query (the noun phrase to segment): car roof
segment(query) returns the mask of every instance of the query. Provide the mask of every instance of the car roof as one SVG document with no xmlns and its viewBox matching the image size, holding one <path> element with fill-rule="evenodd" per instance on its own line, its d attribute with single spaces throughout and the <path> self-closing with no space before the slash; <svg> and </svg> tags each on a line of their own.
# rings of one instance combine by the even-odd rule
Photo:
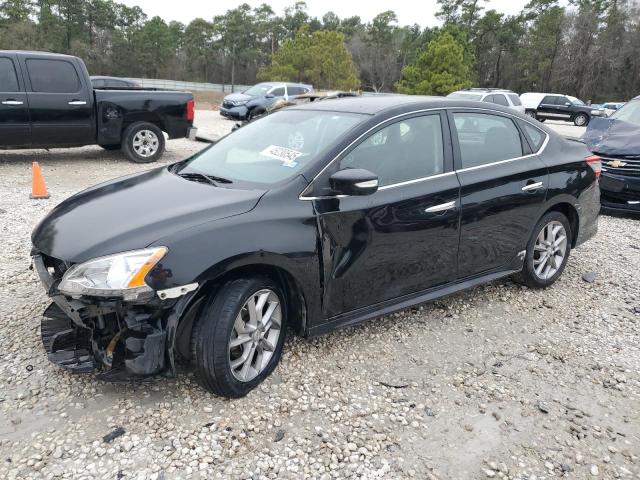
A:
<svg viewBox="0 0 640 480">
<path fill-rule="evenodd" d="M 368 96 L 348 97 L 337 99 L 328 99 L 321 102 L 314 102 L 290 107 L 291 109 L 356 113 L 375 115 L 394 110 L 403 111 L 442 108 L 481 108 L 487 110 L 495 110 L 513 115 L 515 111 L 503 106 L 474 101 L 453 99 L 449 98 L 433 96 L 401 95 L 381 95 L 379 96 Z"/>
<path fill-rule="evenodd" d="M 71 59 L 78 58 L 71 55 L 55 53 L 51 52 L 36 51 L 26 50 L 0 50 L 0 53 L 9 54 L 23 54 L 43 56 L 49 56 L 59 58 L 59 57 Z"/>
</svg>

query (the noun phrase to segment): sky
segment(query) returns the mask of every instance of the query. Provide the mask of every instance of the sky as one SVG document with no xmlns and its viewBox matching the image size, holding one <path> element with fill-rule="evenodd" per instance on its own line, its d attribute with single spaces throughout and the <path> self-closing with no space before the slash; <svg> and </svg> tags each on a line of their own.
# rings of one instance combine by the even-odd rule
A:
<svg viewBox="0 0 640 480">
<path fill-rule="evenodd" d="M 308 13 L 313 17 L 320 17 L 328 11 L 332 11 L 342 18 L 358 15 L 365 21 L 369 21 L 379 13 L 391 9 L 397 14 L 399 25 L 405 25 L 417 23 L 423 27 L 439 25 L 439 21 L 435 17 L 435 12 L 439 9 L 436 0 L 378 0 L 306 0 Z M 232 0 L 224 2 L 213 0 L 181 0 L 177 2 L 168 0 L 119 0 L 120 2 L 130 6 L 138 5 L 150 17 L 159 16 L 167 21 L 176 20 L 186 24 L 198 17 L 209 19 L 243 3 L 247 3 L 253 7 L 266 3 L 270 5 L 277 14 L 282 14 L 285 7 L 293 5 L 296 0 Z M 489 0 L 485 6 L 487 10 L 492 8 L 502 13 L 509 14 L 517 14 L 529 0 Z"/>
</svg>

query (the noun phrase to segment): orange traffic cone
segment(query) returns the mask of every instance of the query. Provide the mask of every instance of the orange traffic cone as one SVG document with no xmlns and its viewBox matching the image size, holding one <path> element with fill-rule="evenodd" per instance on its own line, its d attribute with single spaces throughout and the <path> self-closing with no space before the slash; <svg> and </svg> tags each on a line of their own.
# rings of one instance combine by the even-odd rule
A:
<svg viewBox="0 0 640 480">
<path fill-rule="evenodd" d="M 50 196 L 47 190 L 46 184 L 39 165 L 38 162 L 32 162 L 32 192 L 30 195 L 30 199 L 48 199 Z"/>
</svg>

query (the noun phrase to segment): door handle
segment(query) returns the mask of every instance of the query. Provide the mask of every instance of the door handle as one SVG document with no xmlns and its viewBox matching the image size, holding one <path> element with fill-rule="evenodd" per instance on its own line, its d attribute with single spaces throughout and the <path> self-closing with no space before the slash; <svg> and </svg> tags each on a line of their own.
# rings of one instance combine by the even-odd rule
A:
<svg viewBox="0 0 640 480">
<path fill-rule="evenodd" d="M 543 182 L 536 182 L 534 183 L 528 184 L 521 188 L 523 189 L 520 190 L 525 191 L 531 191 L 536 190 L 542 187 L 543 187 Z"/>
<path fill-rule="evenodd" d="M 77 106 L 86 105 L 87 103 L 86 101 L 78 100 L 73 100 L 68 102 L 69 105 Z"/>
<path fill-rule="evenodd" d="M 442 212 L 452 209 L 456 207 L 456 201 L 451 201 L 446 203 L 433 206 L 425 209 L 425 212 L 429 213 L 433 213 Z"/>
<path fill-rule="evenodd" d="M 20 101 L 10 99 L 8 100 L 2 101 L 2 104 L 5 105 L 10 105 L 14 106 L 23 105 L 23 103 L 24 102 Z"/>
</svg>

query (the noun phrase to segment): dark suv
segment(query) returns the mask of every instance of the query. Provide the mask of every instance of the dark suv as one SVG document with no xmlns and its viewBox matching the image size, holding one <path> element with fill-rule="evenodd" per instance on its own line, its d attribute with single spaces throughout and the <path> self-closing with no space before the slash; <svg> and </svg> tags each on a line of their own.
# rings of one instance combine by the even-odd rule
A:
<svg viewBox="0 0 640 480">
<path fill-rule="evenodd" d="M 308 93 L 313 91 L 313 86 L 305 84 L 276 82 L 267 82 L 258 84 L 240 93 L 234 93 L 227 95 L 224 99 L 220 109 L 221 115 L 228 118 L 242 120 L 250 120 L 254 117 L 264 114 L 270 106 L 280 99 L 288 100 L 291 97 Z"/>
<path fill-rule="evenodd" d="M 529 116 L 543 122 L 548 119 L 572 122 L 577 126 L 587 126 L 592 117 L 601 117 L 605 116 L 604 110 L 587 105 L 579 99 L 568 95 L 556 94 L 532 93 L 524 93 L 520 97 L 525 109 L 525 113 Z"/>
</svg>

